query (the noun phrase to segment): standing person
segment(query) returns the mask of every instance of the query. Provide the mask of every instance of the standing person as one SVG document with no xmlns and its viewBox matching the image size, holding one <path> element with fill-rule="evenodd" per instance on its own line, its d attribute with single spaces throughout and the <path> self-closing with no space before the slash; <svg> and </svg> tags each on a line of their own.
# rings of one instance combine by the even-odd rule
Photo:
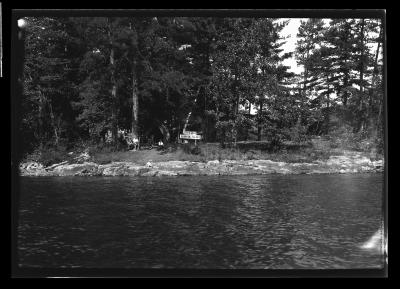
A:
<svg viewBox="0 0 400 289">
<path fill-rule="evenodd" d="M 133 145 L 133 150 L 135 151 L 139 149 L 139 140 L 135 135 L 132 139 Z"/>
</svg>

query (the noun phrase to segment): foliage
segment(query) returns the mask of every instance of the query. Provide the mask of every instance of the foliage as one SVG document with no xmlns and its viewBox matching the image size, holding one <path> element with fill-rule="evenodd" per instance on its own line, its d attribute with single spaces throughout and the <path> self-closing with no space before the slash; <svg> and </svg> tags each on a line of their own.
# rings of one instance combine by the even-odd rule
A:
<svg viewBox="0 0 400 289">
<path fill-rule="evenodd" d="M 302 74 L 294 75 L 284 63 L 292 53 L 284 53 L 282 32 L 288 20 L 264 18 L 179 17 L 28 17 L 24 74 L 24 93 L 21 106 L 21 129 L 24 152 L 62 147 L 72 147 L 81 142 L 93 144 L 94 147 L 108 149 L 104 138 L 111 132 L 114 150 L 125 148 L 118 140 L 118 130 L 126 130 L 142 140 L 170 136 L 170 141 L 176 141 L 186 121 L 189 129 L 202 132 L 205 141 L 228 144 L 256 138 L 269 142 L 274 149 L 283 148 L 286 141 L 301 143 L 309 139 L 311 134 L 329 134 L 337 129 L 334 118 L 341 118 L 341 124 L 358 136 L 347 140 L 361 143 L 367 139 L 373 139 L 373 144 L 382 147 L 383 135 L 383 79 L 382 46 L 383 40 L 382 23 L 376 19 L 334 19 L 327 22 L 320 19 L 310 19 L 301 22 L 295 53 L 298 63 L 305 68 Z M 200 151 L 190 148 L 187 153 L 201 155 Z"/>
</svg>

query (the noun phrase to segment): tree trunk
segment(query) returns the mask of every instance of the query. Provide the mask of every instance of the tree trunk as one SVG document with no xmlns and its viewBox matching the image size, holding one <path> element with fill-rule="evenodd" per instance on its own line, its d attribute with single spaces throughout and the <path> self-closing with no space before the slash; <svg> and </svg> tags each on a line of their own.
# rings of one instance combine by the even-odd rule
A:
<svg viewBox="0 0 400 289">
<path fill-rule="evenodd" d="M 180 123 L 178 123 L 178 127 L 177 140 L 176 139 L 177 143 L 181 143 L 180 138 Z"/>
<path fill-rule="evenodd" d="M 248 117 L 251 118 L 251 102 L 249 101 L 248 113 Z M 250 136 L 249 131 L 249 129 L 246 129 L 246 141 L 249 140 Z"/>
<path fill-rule="evenodd" d="M 183 132 L 185 131 L 187 126 L 189 122 L 190 117 L 192 113 L 192 109 L 191 112 L 190 110 L 185 120 L 184 126 L 183 128 Z M 198 95 L 199 95 L 200 90 L 200 86 L 197 90 L 196 95 L 194 102 L 194 106 L 196 104 Z"/>
<path fill-rule="evenodd" d="M 262 119 L 261 121 L 262 113 L 263 106 L 263 102 L 260 98 L 259 110 L 259 114 L 258 127 L 257 140 L 260 141 L 261 141 L 262 133 Z"/>
<path fill-rule="evenodd" d="M 39 94 L 39 98 L 38 115 L 39 113 L 38 122 L 38 135 L 40 142 L 40 149 L 42 149 L 44 142 L 44 136 L 43 119 L 43 115 L 44 101 L 42 93 L 40 89 L 41 89 L 40 87 L 38 88 Z"/>
<path fill-rule="evenodd" d="M 363 85 L 364 61 L 364 19 L 362 19 L 361 30 L 360 34 L 361 42 L 361 57 L 360 62 L 361 60 L 360 67 L 360 92 L 363 93 Z"/>
<path fill-rule="evenodd" d="M 207 105 L 207 94 L 205 90 L 206 89 L 203 89 L 204 101 L 203 122 L 202 120 L 203 141 L 206 142 L 207 142 L 208 138 L 208 122 Z"/>
<path fill-rule="evenodd" d="M 360 62 L 361 60 L 360 67 L 360 87 L 359 92 L 360 90 L 359 98 L 358 102 L 359 102 L 358 108 L 359 112 L 358 120 L 359 122 L 358 129 L 359 131 L 363 129 L 364 125 L 364 119 L 362 110 L 363 108 L 363 96 L 364 86 L 363 82 L 364 70 L 364 19 L 362 19 L 361 30 L 360 34 L 361 42 L 361 57 Z"/>
<path fill-rule="evenodd" d="M 50 115 L 51 119 L 51 123 L 53 128 L 55 139 L 55 145 L 58 146 L 59 142 L 59 137 L 58 130 L 57 126 L 55 122 L 55 117 L 53 111 L 51 102 L 50 101 L 48 102 Z"/>
<path fill-rule="evenodd" d="M 235 103 L 235 116 L 236 118 L 239 112 L 240 95 L 237 90 L 238 86 L 238 78 L 236 72 L 235 74 L 234 83 L 234 87 Z"/>
<path fill-rule="evenodd" d="M 330 90 L 329 83 L 329 79 L 327 76 L 327 98 L 326 103 L 327 105 L 325 117 L 325 133 L 328 134 L 329 132 L 330 114 L 330 93 L 329 88 Z"/>
<path fill-rule="evenodd" d="M 163 136 L 163 140 L 165 144 L 166 143 L 169 142 L 170 138 L 170 134 L 168 129 L 164 124 L 160 124 L 159 127 L 159 129 Z"/>
<path fill-rule="evenodd" d="M 308 70 L 304 64 L 304 80 L 303 89 L 304 97 L 306 97 L 306 93 L 307 87 L 306 83 L 308 78 Z M 306 58 L 308 61 L 309 57 L 309 49 L 307 49 L 307 58 Z"/>
<path fill-rule="evenodd" d="M 138 74 L 137 55 L 133 55 L 131 64 L 132 66 L 132 110 L 131 131 L 132 141 L 136 140 L 135 139 L 139 141 L 138 115 L 139 110 L 138 91 Z M 132 22 L 129 23 L 130 29 L 137 37 L 138 35 L 134 28 L 134 26 Z M 136 47 L 137 50 L 140 47 Z"/>
<path fill-rule="evenodd" d="M 109 28 L 108 32 L 110 49 L 110 57 L 111 79 L 111 83 L 112 87 L 111 91 L 112 103 L 111 111 L 112 127 L 112 134 L 114 146 L 118 146 L 118 134 L 117 113 L 117 87 L 115 77 L 115 65 L 114 52 L 113 41 L 111 33 L 111 24 L 109 19 Z"/>
<path fill-rule="evenodd" d="M 342 100 L 344 108 L 348 107 L 347 106 L 348 98 L 348 93 L 347 88 L 349 80 L 349 72 L 347 68 L 347 67 L 346 68 L 344 72 L 344 77 L 343 82 L 344 92 L 342 98 Z M 346 51 L 344 62 L 345 66 L 346 66 L 347 66 L 347 58 L 348 57 L 347 50 Z M 339 85 L 339 90 L 341 90 L 340 86 Z"/>
<path fill-rule="evenodd" d="M 348 78 L 349 78 L 347 73 L 346 72 L 343 82 L 343 86 L 345 89 L 344 94 L 343 92 L 343 97 L 342 99 L 344 108 L 348 107 L 347 106 L 348 96 L 348 92 L 346 88 L 347 88 L 348 84 Z M 340 87 L 339 88 L 340 90 Z"/>
<path fill-rule="evenodd" d="M 139 137 L 138 130 L 138 111 L 139 107 L 138 100 L 138 91 L 136 77 L 135 69 L 135 65 L 133 65 L 132 70 L 133 70 L 132 75 L 132 129 L 132 136 L 133 138 L 137 138 Z"/>
<path fill-rule="evenodd" d="M 190 117 L 192 113 L 192 111 L 190 111 L 187 116 L 185 120 L 184 126 L 183 129 L 183 134 L 185 132 L 189 121 Z"/>
<path fill-rule="evenodd" d="M 376 88 L 375 89 L 376 84 L 376 80 L 378 72 L 378 60 L 379 54 L 382 35 L 382 25 L 380 28 L 378 43 L 376 52 L 375 57 L 374 67 L 373 71 L 371 87 L 369 90 L 369 100 L 368 111 L 369 115 L 368 120 L 373 121 L 372 113 L 373 109 L 373 93 Z M 377 122 L 379 125 L 381 122 L 380 118 L 381 116 L 382 109 L 383 103 L 383 101 L 379 100 L 378 102 L 379 110 Z"/>
<path fill-rule="evenodd" d="M 346 46 L 345 45 L 344 54 L 344 62 L 345 66 L 343 83 L 344 88 L 345 88 L 342 99 L 343 103 L 343 106 L 346 108 L 348 100 L 348 92 L 346 88 L 347 88 L 349 80 L 349 70 L 347 66 L 347 62 L 349 57 L 349 52 Z M 349 28 L 346 26 L 345 25 L 344 32 L 345 37 L 345 41 L 346 43 L 349 39 Z M 345 22 L 347 22 L 346 19 Z"/>
</svg>

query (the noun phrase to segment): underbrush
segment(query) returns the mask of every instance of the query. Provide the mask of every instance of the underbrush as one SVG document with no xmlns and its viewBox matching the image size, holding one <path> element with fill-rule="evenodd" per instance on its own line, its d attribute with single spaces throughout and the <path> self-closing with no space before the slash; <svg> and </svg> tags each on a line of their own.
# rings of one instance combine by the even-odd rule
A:
<svg viewBox="0 0 400 289">
<path fill-rule="evenodd" d="M 349 126 L 341 126 L 341 127 L 331 132 L 328 137 L 325 138 L 329 140 L 330 148 L 338 150 L 349 150 L 356 151 L 364 153 L 369 154 L 372 159 L 376 158 L 380 158 L 384 153 L 383 140 L 379 135 L 376 129 L 372 129 L 359 132 L 353 132 L 353 129 Z"/>
<path fill-rule="evenodd" d="M 67 151 L 64 147 L 47 147 L 49 148 L 41 149 L 38 148 L 29 154 L 28 154 L 23 158 L 23 162 L 37 162 L 42 164 L 45 166 L 47 166 L 67 160 L 71 158 Z"/>
<path fill-rule="evenodd" d="M 347 127 L 340 127 L 327 136 L 313 137 L 312 141 L 294 142 L 283 142 L 278 150 L 266 141 L 253 141 L 221 144 L 217 143 L 198 143 L 196 147 L 193 143 L 182 144 L 172 143 L 162 147 L 150 149 L 143 148 L 137 151 L 128 151 L 125 147 L 119 150 L 109 146 L 82 142 L 69 147 L 68 146 L 48 147 L 35 150 L 25 157 L 24 161 L 35 161 L 47 166 L 65 161 L 72 163 L 91 161 L 100 164 L 107 164 L 113 162 L 130 162 L 140 164 L 145 164 L 149 162 L 181 161 L 204 162 L 215 160 L 237 160 L 237 161 L 266 159 L 276 161 L 291 163 L 313 162 L 317 160 L 325 160 L 334 155 L 343 154 L 346 150 L 362 152 L 374 160 L 382 158 L 383 149 L 379 150 L 378 146 L 377 137 L 372 134 L 366 135 L 354 133 Z M 78 157 L 83 153 L 90 157 L 84 160 Z"/>
<path fill-rule="evenodd" d="M 300 146 L 290 144 L 286 144 L 281 150 L 271 152 L 267 150 L 257 149 L 252 148 L 252 145 L 247 148 L 243 145 L 239 148 L 233 148 L 203 147 L 201 155 L 207 160 L 212 160 L 216 159 L 221 160 L 227 159 L 228 160 L 251 160 L 268 159 L 274 161 L 279 161 L 292 163 L 295 162 L 311 162 L 320 159 L 326 159 L 330 156 L 329 152 L 317 151 L 308 145 Z"/>
</svg>

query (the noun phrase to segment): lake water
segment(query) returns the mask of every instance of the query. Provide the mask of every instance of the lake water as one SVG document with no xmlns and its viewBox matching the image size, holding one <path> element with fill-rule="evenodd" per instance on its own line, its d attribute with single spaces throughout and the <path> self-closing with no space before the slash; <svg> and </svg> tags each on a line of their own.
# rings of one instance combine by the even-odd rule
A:
<svg viewBox="0 0 400 289">
<path fill-rule="evenodd" d="M 156 177 L 21 177 L 18 237 L 19 266 L 28 267 L 141 268 L 305 268 L 309 269 L 332 268 L 382 268 L 384 256 L 378 251 L 362 249 L 361 245 L 377 232 L 382 221 L 383 174 L 333 174 L 329 175 L 299 175 Z"/>
</svg>

